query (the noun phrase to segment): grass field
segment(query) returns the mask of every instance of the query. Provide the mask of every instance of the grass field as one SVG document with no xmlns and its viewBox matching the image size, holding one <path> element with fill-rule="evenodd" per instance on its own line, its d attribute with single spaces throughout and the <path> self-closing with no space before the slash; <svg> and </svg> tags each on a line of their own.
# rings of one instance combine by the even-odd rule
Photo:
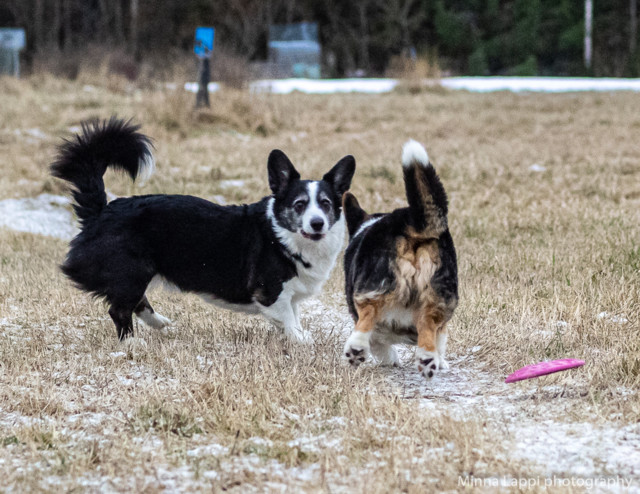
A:
<svg viewBox="0 0 640 494">
<path fill-rule="evenodd" d="M 580 492 L 592 486 L 615 492 L 640 489 L 640 233 L 640 97 L 636 94 L 473 94 L 432 89 L 416 93 L 402 90 L 383 95 L 268 95 L 226 90 L 211 95 L 212 110 L 193 112 L 194 95 L 161 89 L 131 87 L 115 79 L 99 85 L 35 76 L 25 80 L 0 79 L 0 200 L 65 194 L 63 187 L 46 173 L 61 137 L 70 137 L 84 119 L 114 115 L 133 117 L 154 140 L 158 171 L 142 188 L 113 173 L 104 178 L 111 194 L 184 193 L 229 203 L 255 201 L 267 194 L 266 159 L 271 148 L 284 149 L 304 177 L 318 178 L 344 154 L 353 154 L 358 162 L 352 190 L 368 211 L 386 211 L 405 204 L 400 163 L 401 146 L 409 137 L 424 142 L 450 196 L 449 222 L 459 255 L 460 303 L 450 326 L 450 369 L 426 384 L 412 364 L 412 348 L 404 351 L 401 369 L 365 365 L 356 371 L 341 364 L 341 349 L 352 326 L 346 310 L 341 269 L 336 268 L 321 297 L 302 306 L 303 324 L 314 334 L 315 345 L 285 349 L 281 336 L 261 319 L 219 310 L 192 296 L 156 291 L 149 298 L 155 309 L 175 321 L 171 331 L 162 333 L 137 325 L 148 346 L 145 352 L 127 353 L 120 348 L 105 306 L 73 288 L 57 269 L 67 250 L 67 240 L 0 228 L 0 492 L 48 491 L 133 492 L 417 492 L 473 490 Z M 584 358 L 582 369 L 510 385 L 503 384 L 506 375 L 531 362 L 562 357 Z"/>
</svg>

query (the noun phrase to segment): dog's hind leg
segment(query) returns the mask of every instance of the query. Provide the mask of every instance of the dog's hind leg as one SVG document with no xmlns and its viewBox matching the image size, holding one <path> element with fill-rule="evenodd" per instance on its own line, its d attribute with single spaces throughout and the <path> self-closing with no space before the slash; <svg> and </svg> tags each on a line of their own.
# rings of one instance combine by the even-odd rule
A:
<svg viewBox="0 0 640 494">
<path fill-rule="evenodd" d="M 445 370 L 450 368 L 449 363 L 445 360 L 446 352 L 446 348 L 448 336 L 448 331 L 445 323 L 437 332 L 436 341 L 436 346 L 438 354 L 439 359 L 438 368 L 441 370 Z"/>
<path fill-rule="evenodd" d="M 438 327 L 442 324 L 442 315 L 436 311 L 429 308 L 424 308 L 415 312 L 414 317 L 414 321 L 418 335 L 418 339 L 417 343 L 418 347 L 416 354 L 418 370 L 422 373 L 425 378 L 430 379 L 433 377 L 438 367 L 440 360 L 436 344 Z"/>
<path fill-rule="evenodd" d="M 375 332 L 370 341 L 370 347 L 371 353 L 381 365 L 398 367 L 399 365 L 399 358 L 396 350 L 392 345 L 375 337 Z"/>
<path fill-rule="evenodd" d="M 171 324 L 171 321 L 167 318 L 154 311 L 147 298 L 145 295 L 136 307 L 134 311 L 137 317 L 147 325 L 155 329 L 161 329 Z"/>
</svg>

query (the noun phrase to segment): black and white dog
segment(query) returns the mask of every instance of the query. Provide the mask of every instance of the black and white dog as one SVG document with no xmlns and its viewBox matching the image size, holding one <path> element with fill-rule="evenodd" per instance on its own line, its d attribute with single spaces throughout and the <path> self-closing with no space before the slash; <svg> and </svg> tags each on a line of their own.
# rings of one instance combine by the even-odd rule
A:
<svg viewBox="0 0 640 494">
<path fill-rule="evenodd" d="M 127 172 L 132 179 L 150 174 L 155 167 L 149 138 L 137 132 L 139 127 L 112 117 L 109 121 L 85 124 L 81 134 L 61 145 L 56 161 L 51 166 L 51 174 L 73 184 L 74 209 L 81 223 L 81 232 L 72 240 L 70 250 L 61 269 L 79 288 L 106 300 L 120 340 L 133 336 L 133 313 L 148 325 L 159 329 L 171 321 L 154 312 L 144 293 L 151 282 L 156 277 L 183 290 L 198 294 L 215 305 L 248 313 L 260 313 L 281 327 L 290 339 L 303 342 L 309 340 L 300 323 L 298 308 L 299 301 L 317 293 L 329 276 L 344 243 L 345 225 L 341 209 L 341 196 L 349 188 L 355 169 L 353 156 L 345 156 L 319 181 L 302 180 L 287 156 L 280 150 L 271 151 L 268 160 L 269 184 L 273 194 L 256 203 L 246 205 L 222 206 L 197 197 L 181 195 L 149 195 L 120 198 L 108 203 L 102 176 L 109 167 Z"/>
</svg>

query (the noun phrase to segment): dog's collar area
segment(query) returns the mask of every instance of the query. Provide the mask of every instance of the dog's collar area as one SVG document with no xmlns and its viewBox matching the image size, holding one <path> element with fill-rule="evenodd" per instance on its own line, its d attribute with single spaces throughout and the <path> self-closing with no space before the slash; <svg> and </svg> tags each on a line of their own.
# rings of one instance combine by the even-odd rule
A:
<svg viewBox="0 0 640 494">
<path fill-rule="evenodd" d="M 282 245 L 281 245 L 284 252 L 286 256 L 292 259 L 292 260 L 300 262 L 305 269 L 308 269 L 312 267 L 312 265 L 304 259 L 300 253 L 292 253 L 286 246 Z"/>
<path fill-rule="evenodd" d="M 288 252 L 293 259 L 300 262 L 303 266 L 304 268 L 308 269 L 312 267 L 312 266 L 309 262 L 305 261 L 301 255 L 300 253 L 294 254 Z"/>
</svg>

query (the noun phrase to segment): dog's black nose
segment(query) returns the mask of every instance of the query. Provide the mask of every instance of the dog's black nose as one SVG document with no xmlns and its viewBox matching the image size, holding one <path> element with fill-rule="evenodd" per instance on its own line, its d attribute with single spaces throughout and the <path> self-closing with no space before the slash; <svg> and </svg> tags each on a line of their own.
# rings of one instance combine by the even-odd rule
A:
<svg viewBox="0 0 640 494">
<path fill-rule="evenodd" d="M 324 225 L 324 220 L 319 217 L 315 217 L 311 219 L 310 224 L 313 230 L 317 232 L 321 231 Z"/>
</svg>

